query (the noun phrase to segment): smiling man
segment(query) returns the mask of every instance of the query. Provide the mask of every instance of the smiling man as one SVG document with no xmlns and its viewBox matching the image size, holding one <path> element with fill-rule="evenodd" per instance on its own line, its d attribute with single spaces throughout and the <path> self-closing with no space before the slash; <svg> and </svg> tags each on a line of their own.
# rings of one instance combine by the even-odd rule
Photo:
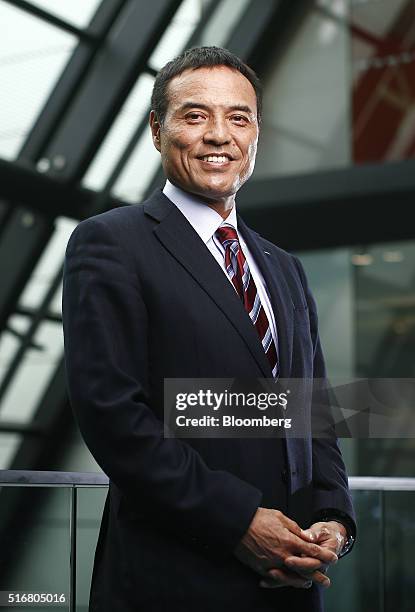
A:
<svg viewBox="0 0 415 612">
<path fill-rule="evenodd" d="M 167 85 L 168 107 L 159 109 L 158 92 L 156 87 L 153 97 L 153 109 L 150 116 L 150 121 L 155 145 L 161 153 L 163 169 L 170 182 L 184 190 L 198 197 L 225 218 L 234 206 L 235 194 L 253 172 L 259 132 L 256 94 L 250 81 L 238 71 L 225 66 L 217 66 L 186 70 L 172 79 Z"/>
<path fill-rule="evenodd" d="M 68 244 L 64 274 L 63 314 L 69 395 L 81 430 L 92 453 L 111 480 L 96 552 L 89 610 L 104 612 L 162 611 L 273 612 L 287 605 L 309 612 L 323 611 L 322 591 L 331 584 L 325 569 L 350 549 L 355 533 L 355 523 L 342 456 L 334 436 L 322 439 L 172 439 L 163 436 L 163 382 L 165 378 L 325 378 L 315 306 L 300 262 L 247 227 L 236 211 L 235 195 L 253 173 L 261 118 L 261 90 L 256 74 L 230 51 L 214 47 L 193 48 L 167 64 L 157 76 L 153 90 L 150 124 L 153 141 L 160 154 L 167 183 L 141 205 L 119 208 L 85 220 L 75 230 Z"/>
</svg>

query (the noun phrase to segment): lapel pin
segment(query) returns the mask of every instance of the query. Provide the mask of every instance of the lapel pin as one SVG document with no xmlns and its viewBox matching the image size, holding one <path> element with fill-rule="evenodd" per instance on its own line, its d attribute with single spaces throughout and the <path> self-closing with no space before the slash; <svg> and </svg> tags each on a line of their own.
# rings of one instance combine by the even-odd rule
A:
<svg viewBox="0 0 415 612">
<path fill-rule="evenodd" d="M 270 255 L 270 252 L 269 252 L 265 250 L 264 252 L 265 253 L 263 254 Z"/>
</svg>

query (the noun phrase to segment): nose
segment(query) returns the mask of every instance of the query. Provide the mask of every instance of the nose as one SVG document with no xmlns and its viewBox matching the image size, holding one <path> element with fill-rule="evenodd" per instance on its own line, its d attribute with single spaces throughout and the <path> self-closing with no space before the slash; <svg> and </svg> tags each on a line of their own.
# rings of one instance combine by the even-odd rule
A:
<svg viewBox="0 0 415 612">
<path fill-rule="evenodd" d="M 231 137 L 228 125 L 226 119 L 212 119 L 206 127 L 206 130 L 204 134 L 204 142 L 209 144 L 220 145 L 229 144 Z"/>
</svg>

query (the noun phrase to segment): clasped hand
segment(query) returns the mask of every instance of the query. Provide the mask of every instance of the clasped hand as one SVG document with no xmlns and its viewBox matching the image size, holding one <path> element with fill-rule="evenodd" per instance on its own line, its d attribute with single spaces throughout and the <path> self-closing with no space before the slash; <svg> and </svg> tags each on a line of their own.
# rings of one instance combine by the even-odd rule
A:
<svg viewBox="0 0 415 612">
<path fill-rule="evenodd" d="M 260 583 L 260 587 L 269 588 L 288 586 L 300 588 L 310 588 L 313 582 L 326 588 L 330 586 L 330 579 L 324 574 L 329 565 L 337 562 L 339 552 L 343 546 L 346 530 L 341 524 L 334 521 L 313 523 L 307 530 L 302 530 L 296 522 L 290 519 L 280 511 L 259 507 L 248 530 L 237 547 L 235 553 L 239 560 L 252 568 L 263 577 Z"/>
</svg>

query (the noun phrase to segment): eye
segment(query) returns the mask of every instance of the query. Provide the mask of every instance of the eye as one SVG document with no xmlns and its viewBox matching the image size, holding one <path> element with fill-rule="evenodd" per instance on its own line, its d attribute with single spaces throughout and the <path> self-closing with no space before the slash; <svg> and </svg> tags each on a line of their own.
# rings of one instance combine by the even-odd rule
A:
<svg viewBox="0 0 415 612">
<path fill-rule="evenodd" d="M 195 111 L 188 113 L 185 118 L 188 120 L 193 121 L 203 120 L 204 116 L 202 113 Z"/>
<path fill-rule="evenodd" d="M 246 116 L 242 115 L 232 115 L 231 119 L 238 124 L 244 124 L 248 122 L 248 118 Z"/>
</svg>

